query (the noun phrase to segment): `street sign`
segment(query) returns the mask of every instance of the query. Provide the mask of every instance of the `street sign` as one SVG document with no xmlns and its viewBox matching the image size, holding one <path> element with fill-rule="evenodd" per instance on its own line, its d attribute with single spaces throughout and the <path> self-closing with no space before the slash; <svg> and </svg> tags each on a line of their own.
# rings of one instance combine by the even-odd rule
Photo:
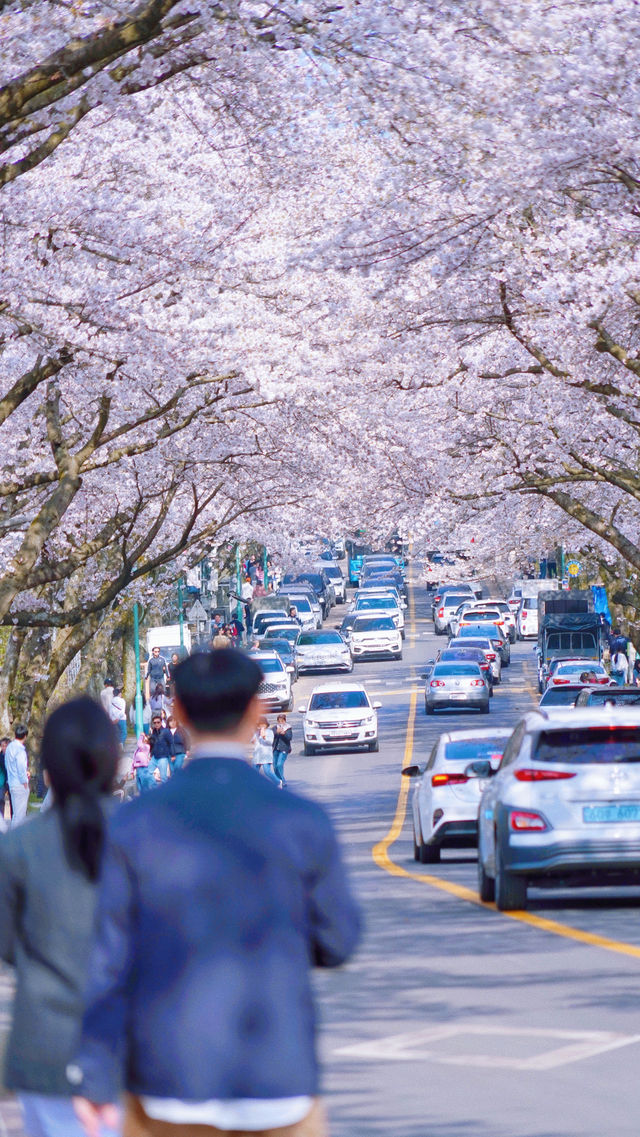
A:
<svg viewBox="0 0 640 1137">
<path fill-rule="evenodd" d="M 208 618 L 206 610 L 200 600 L 196 600 L 192 606 L 187 611 L 187 620 L 191 623 L 196 624 L 200 622 L 206 622 Z"/>
<path fill-rule="evenodd" d="M 566 570 L 570 576 L 574 577 L 579 575 L 582 570 L 581 562 L 573 561 L 569 561 L 566 565 Z"/>
</svg>

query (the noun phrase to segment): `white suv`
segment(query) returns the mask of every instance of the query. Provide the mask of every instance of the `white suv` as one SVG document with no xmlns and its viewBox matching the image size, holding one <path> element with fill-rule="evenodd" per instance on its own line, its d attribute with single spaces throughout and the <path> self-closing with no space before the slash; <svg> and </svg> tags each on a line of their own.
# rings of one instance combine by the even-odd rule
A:
<svg viewBox="0 0 640 1137">
<path fill-rule="evenodd" d="M 290 711 L 293 709 L 292 686 L 292 678 L 295 669 L 290 665 L 286 667 L 280 656 L 275 652 L 251 653 L 251 657 L 260 667 L 263 673 L 263 678 L 258 690 L 258 697 L 264 705 L 266 710 Z"/>
<path fill-rule="evenodd" d="M 300 713 L 304 714 L 304 753 L 309 756 L 322 748 L 343 750 L 363 746 L 372 751 L 378 751 L 378 732 L 377 711 L 382 704 L 371 701 L 363 685 L 354 683 L 326 684 L 315 688 L 312 692 L 308 705 L 299 707 Z"/>
<path fill-rule="evenodd" d="M 518 639 L 537 638 L 538 634 L 538 596 L 527 596 L 522 599 L 517 615 L 516 622 L 516 631 Z"/>
</svg>

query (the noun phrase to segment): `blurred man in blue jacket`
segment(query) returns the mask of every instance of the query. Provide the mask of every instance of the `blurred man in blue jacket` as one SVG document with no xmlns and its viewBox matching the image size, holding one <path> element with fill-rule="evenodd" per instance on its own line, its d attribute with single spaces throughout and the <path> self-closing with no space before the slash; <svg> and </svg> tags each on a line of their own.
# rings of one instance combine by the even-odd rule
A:
<svg viewBox="0 0 640 1137">
<path fill-rule="evenodd" d="M 67 1068 L 69 1081 L 77 1089 L 76 1108 L 88 1134 L 97 1136 L 101 1122 L 113 1123 L 113 1103 L 127 1091 L 124 1137 L 213 1137 L 235 1133 L 290 1137 L 324 1137 L 326 1129 L 319 1101 L 314 1012 L 310 987 L 310 965 L 337 966 L 350 956 L 358 939 L 359 917 L 349 891 L 332 825 L 320 805 L 280 792 L 246 763 L 245 751 L 261 713 L 257 694 L 262 675 L 259 665 L 238 651 L 193 654 L 175 672 L 175 714 L 190 736 L 192 761 L 160 789 L 122 808 L 112 820 L 105 857 L 79 1062 Z"/>
</svg>

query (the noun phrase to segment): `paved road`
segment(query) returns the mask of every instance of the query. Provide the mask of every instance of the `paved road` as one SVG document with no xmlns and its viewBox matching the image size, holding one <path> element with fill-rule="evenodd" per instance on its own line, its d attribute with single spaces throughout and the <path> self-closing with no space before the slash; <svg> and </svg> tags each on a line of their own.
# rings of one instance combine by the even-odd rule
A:
<svg viewBox="0 0 640 1137">
<path fill-rule="evenodd" d="M 322 1044 L 333 1137 L 607 1137 L 636 1137 L 636 1067 L 640 1057 L 640 1019 L 635 1002 L 640 973 L 639 893 L 631 890 L 602 893 L 533 893 L 526 922 L 475 902 L 475 862 L 471 853 L 445 853 L 440 866 L 420 866 L 413 861 L 410 823 L 403 819 L 401 765 L 426 756 L 440 730 L 472 722 L 469 713 L 424 716 L 417 677 L 423 663 L 443 641 L 434 638 L 423 592 L 415 590 L 415 618 L 410 622 L 402 663 L 358 663 L 355 673 L 384 705 L 380 715 L 380 753 L 302 756 L 300 716 L 292 715 L 297 743 L 286 772 L 292 787 L 324 801 L 338 824 L 366 920 L 366 934 L 357 958 L 342 971 L 318 975 L 317 988 L 323 1021 Z M 511 724 L 536 702 L 532 645 L 517 644 L 492 703 L 491 718 L 478 718 L 479 726 Z M 301 703 L 319 678 L 303 677 L 296 686 L 296 704 Z M 0 1137 L 20 1131 L 2 1127 L 10 1106 L 0 1106 Z M 416 708 L 412 747 L 407 740 L 412 702 Z"/>
<path fill-rule="evenodd" d="M 426 595 L 416 589 L 414 625 L 408 630 L 403 663 L 358 663 L 355 673 L 382 702 L 379 754 L 292 756 L 288 776 L 292 785 L 325 801 L 340 828 L 368 928 L 357 959 L 339 973 L 320 975 L 317 985 L 324 1023 L 322 1044 L 334 1137 L 601 1137 L 605 1134 L 636 1135 L 637 1064 L 640 1059 L 640 1021 L 635 997 L 640 976 L 640 933 L 637 890 L 578 893 L 532 892 L 528 924 L 436 887 L 459 886 L 475 897 L 475 857 L 465 852 L 446 852 L 440 865 L 424 866 L 414 863 L 409 819 L 388 849 L 380 845 L 391 831 L 401 790 L 400 768 L 412 757 L 406 750 L 412 695 L 423 662 L 441 645 L 426 617 Z M 532 643 L 513 645 L 512 663 L 494 697 L 490 719 L 478 717 L 479 725 L 510 725 L 537 702 Z M 424 759 L 441 730 L 471 724 L 472 713 L 446 713 L 427 718 L 418 695 L 412 756 Z M 622 942 L 618 951 L 568 938 L 583 933 Z M 296 687 L 298 703 L 317 679 L 304 676 Z M 554 932 L 537 926 L 551 920 Z M 622 953 L 628 943 L 635 956 Z"/>
</svg>

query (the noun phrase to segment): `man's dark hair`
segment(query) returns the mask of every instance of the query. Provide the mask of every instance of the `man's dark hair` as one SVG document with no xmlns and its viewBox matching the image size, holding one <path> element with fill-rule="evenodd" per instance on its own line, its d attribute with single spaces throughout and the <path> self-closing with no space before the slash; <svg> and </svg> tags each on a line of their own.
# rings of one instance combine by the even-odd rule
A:
<svg viewBox="0 0 640 1137">
<path fill-rule="evenodd" d="M 189 657 L 175 669 L 175 693 L 190 724 L 201 733 L 224 733 L 236 729 L 244 717 L 251 702 L 257 693 L 264 674 L 258 664 L 240 650 L 198 653 Z"/>
<path fill-rule="evenodd" d="M 16 739 L 20 740 L 24 739 L 27 735 L 28 731 L 27 727 L 22 723 L 16 725 L 14 729 L 14 734 Z"/>
<path fill-rule="evenodd" d="M 110 677 L 106 677 L 104 680 L 104 686 L 113 686 L 113 681 Z"/>
</svg>

